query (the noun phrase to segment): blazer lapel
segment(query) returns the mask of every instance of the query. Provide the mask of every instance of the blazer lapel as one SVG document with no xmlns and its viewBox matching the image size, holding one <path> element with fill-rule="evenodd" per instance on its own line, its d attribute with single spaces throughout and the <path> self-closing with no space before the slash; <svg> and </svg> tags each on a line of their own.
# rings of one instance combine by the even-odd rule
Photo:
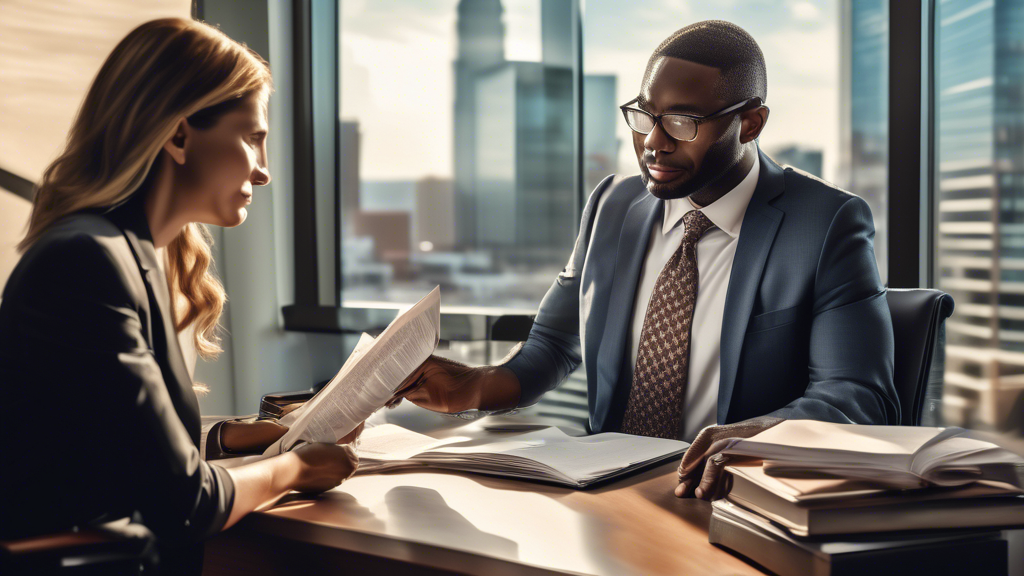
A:
<svg viewBox="0 0 1024 576">
<path fill-rule="evenodd" d="M 158 360 L 163 356 L 174 382 L 164 374 L 169 394 L 179 416 L 195 442 L 198 443 L 201 424 L 198 400 L 192 389 L 192 380 L 187 369 L 179 344 L 171 312 L 171 303 L 167 280 L 158 262 L 155 248 L 151 240 L 138 234 L 136 230 L 137 226 L 127 226 L 123 228 L 124 234 L 136 255 L 151 301 L 150 319 L 151 326 L 150 341 Z M 149 225 L 143 222 L 147 230 Z"/>
<path fill-rule="evenodd" d="M 757 186 L 745 213 L 738 241 L 726 297 L 721 336 L 720 371 L 720 382 L 718 396 L 717 421 L 721 425 L 726 423 L 746 331 L 765 263 L 784 213 L 767 203 L 784 191 L 784 174 L 781 168 L 759 150 L 760 170 Z"/>
<path fill-rule="evenodd" d="M 593 424 L 596 430 L 608 430 L 618 427 L 629 391 L 629 382 L 620 381 L 629 334 L 629 324 L 632 317 L 635 294 L 643 261 L 653 224 L 663 213 L 663 203 L 645 190 L 630 206 L 624 218 L 616 254 L 613 283 L 610 295 L 606 321 L 599 350 L 597 373 L 600 387 L 606 393 L 599 393 L 595 406 L 595 416 L 601 419 Z"/>
</svg>

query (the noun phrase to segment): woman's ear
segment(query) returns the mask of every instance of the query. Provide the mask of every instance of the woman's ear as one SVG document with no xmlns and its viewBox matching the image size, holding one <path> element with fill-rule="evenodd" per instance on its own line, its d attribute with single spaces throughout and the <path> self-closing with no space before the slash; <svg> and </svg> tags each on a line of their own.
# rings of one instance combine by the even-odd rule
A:
<svg viewBox="0 0 1024 576">
<path fill-rule="evenodd" d="M 182 117 L 175 129 L 174 133 L 168 141 L 164 144 L 163 148 L 171 157 L 174 161 L 180 165 L 184 164 L 186 160 L 185 148 L 189 142 L 189 132 L 191 128 L 187 123 L 187 119 Z"/>
</svg>

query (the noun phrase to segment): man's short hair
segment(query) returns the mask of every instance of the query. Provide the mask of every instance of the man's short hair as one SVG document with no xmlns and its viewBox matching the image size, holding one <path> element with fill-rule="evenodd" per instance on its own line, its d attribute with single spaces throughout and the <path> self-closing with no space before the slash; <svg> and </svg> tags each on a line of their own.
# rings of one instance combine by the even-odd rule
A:
<svg viewBox="0 0 1024 576">
<path fill-rule="evenodd" d="M 720 20 L 706 20 L 689 25 L 675 32 L 658 46 L 651 57 L 645 72 L 644 81 L 648 81 L 655 62 L 661 57 L 672 57 L 720 69 L 721 77 L 715 90 L 717 96 L 731 104 L 753 97 L 760 97 L 763 102 L 767 100 L 767 87 L 766 68 L 762 52 L 752 36 L 735 24 Z"/>
</svg>

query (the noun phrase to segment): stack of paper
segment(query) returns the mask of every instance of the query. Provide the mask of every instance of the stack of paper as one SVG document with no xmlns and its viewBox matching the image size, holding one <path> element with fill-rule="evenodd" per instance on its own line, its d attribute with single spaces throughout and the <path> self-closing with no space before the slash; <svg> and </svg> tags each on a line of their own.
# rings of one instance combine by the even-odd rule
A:
<svg viewBox="0 0 1024 576">
<path fill-rule="evenodd" d="M 494 433 L 481 428 L 457 436 L 438 440 L 392 424 L 384 424 L 363 431 L 357 450 L 360 460 L 359 473 L 369 473 L 400 468 L 427 467 L 550 482 L 579 488 L 622 475 L 645 466 L 680 456 L 690 446 L 686 442 L 613 433 L 606 433 L 573 438 L 554 426 L 523 434 Z"/>
</svg>

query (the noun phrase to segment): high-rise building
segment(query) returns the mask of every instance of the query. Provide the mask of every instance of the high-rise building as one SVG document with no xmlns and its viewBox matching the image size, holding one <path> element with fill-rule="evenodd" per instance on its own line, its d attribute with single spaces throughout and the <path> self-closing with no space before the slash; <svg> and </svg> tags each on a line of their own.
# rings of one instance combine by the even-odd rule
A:
<svg viewBox="0 0 1024 576">
<path fill-rule="evenodd" d="M 454 63 L 455 73 L 454 130 L 454 177 L 456 201 L 456 214 L 457 240 L 460 247 L 471 248 L 476 245 L 475 200 L 473 173 L 475 163 L 476 79 L 480 73 L 505 62 L 504 44 L 505 30 L 502 20 L 503 9 L 500 0 L 460 0 L 457 10 L 458 55 Z"/>
<path fill-rule="evenodd" d="M 948 341 L 944 401 L 952 424 L 984 425 L 1002 428 L 1021 417 L 1020 394 L 1024 387 L 1024 96 L 1024 3 L 1019 0 L 950 0 L 936 4 L 935 53 L 936 143 L 935 206 L 937 262 L 935 267 L 938 287 L 955 297 L 956 312 L 946 323 Z"/>
<path fill-rule="evenodd" d="M 355 121 L 339 121 L 339 160 L 342 225 L 342 234 L 346 237 L 351 237 L 354 231 L 354 220 L 360 209 L 360 173 L 359 169 L 360 153 L 360 141 L 359 124 Z"/>
<path fill-rule="evenodd" d="M 871 209 L 875 226 L 874 244 L 879 271 L 883 282 L 887 280 L 887 226 L 888 116 L 888 46 L 889 0 L 844 0 L 841 6 L 843 66 L 841 79 L 843 158 L 841 164 L 839 184 L 865 200 Z"/>
<path fill-rule="evenodd" d="M 458 6 L 459 58 L 456 62 L 455 153 L 456 241 L 457 248 L 497 250 L 508 261 L 520 260 L 537 264 L 564 260 L 564 249 L 571 246 L 575 216 L 574 175 L 572 3 L 567 0 L 543 0 L 541 6 L 542 62 L 507 61 L 495 42 L 504 38 L 501 2 L 462 0 Z"/>
<path fill-rule="evenodd" d="M 414 221 L 413 229 L 415 235 L 414 248 L 421 252 L 451 251 L 455 244 L 453 182 L 449 179 L 426 177 L 416 182 Z"/>
<path fill-rule="evenodd" d="M 511 249 L 507 253 L 518 258 L 535 258 L 541 253 L 527 248 L 551 248 L 562 261 L 566 255 L 559 248 L 571 247 L 574 218 L 574 171 L 572 69 L 551 67 L 535 62 L 508 62 L 478 77 L 476 99 L 488 105 L 477 107 L 475 184 L 476 238 L 478 246 L 494 249 Z"/>
<path fill-rule="evenodd" d="M 617 79 L 615 75 L 594 75 L 584 75 L 583 117 L 584 194 L 590 194 L 603 178 L 618 171 L 618 156 L 620 143 L 616 134 L 617 123 L 621 121 L 621 116 L 616 99 Z"/>
</svg>

